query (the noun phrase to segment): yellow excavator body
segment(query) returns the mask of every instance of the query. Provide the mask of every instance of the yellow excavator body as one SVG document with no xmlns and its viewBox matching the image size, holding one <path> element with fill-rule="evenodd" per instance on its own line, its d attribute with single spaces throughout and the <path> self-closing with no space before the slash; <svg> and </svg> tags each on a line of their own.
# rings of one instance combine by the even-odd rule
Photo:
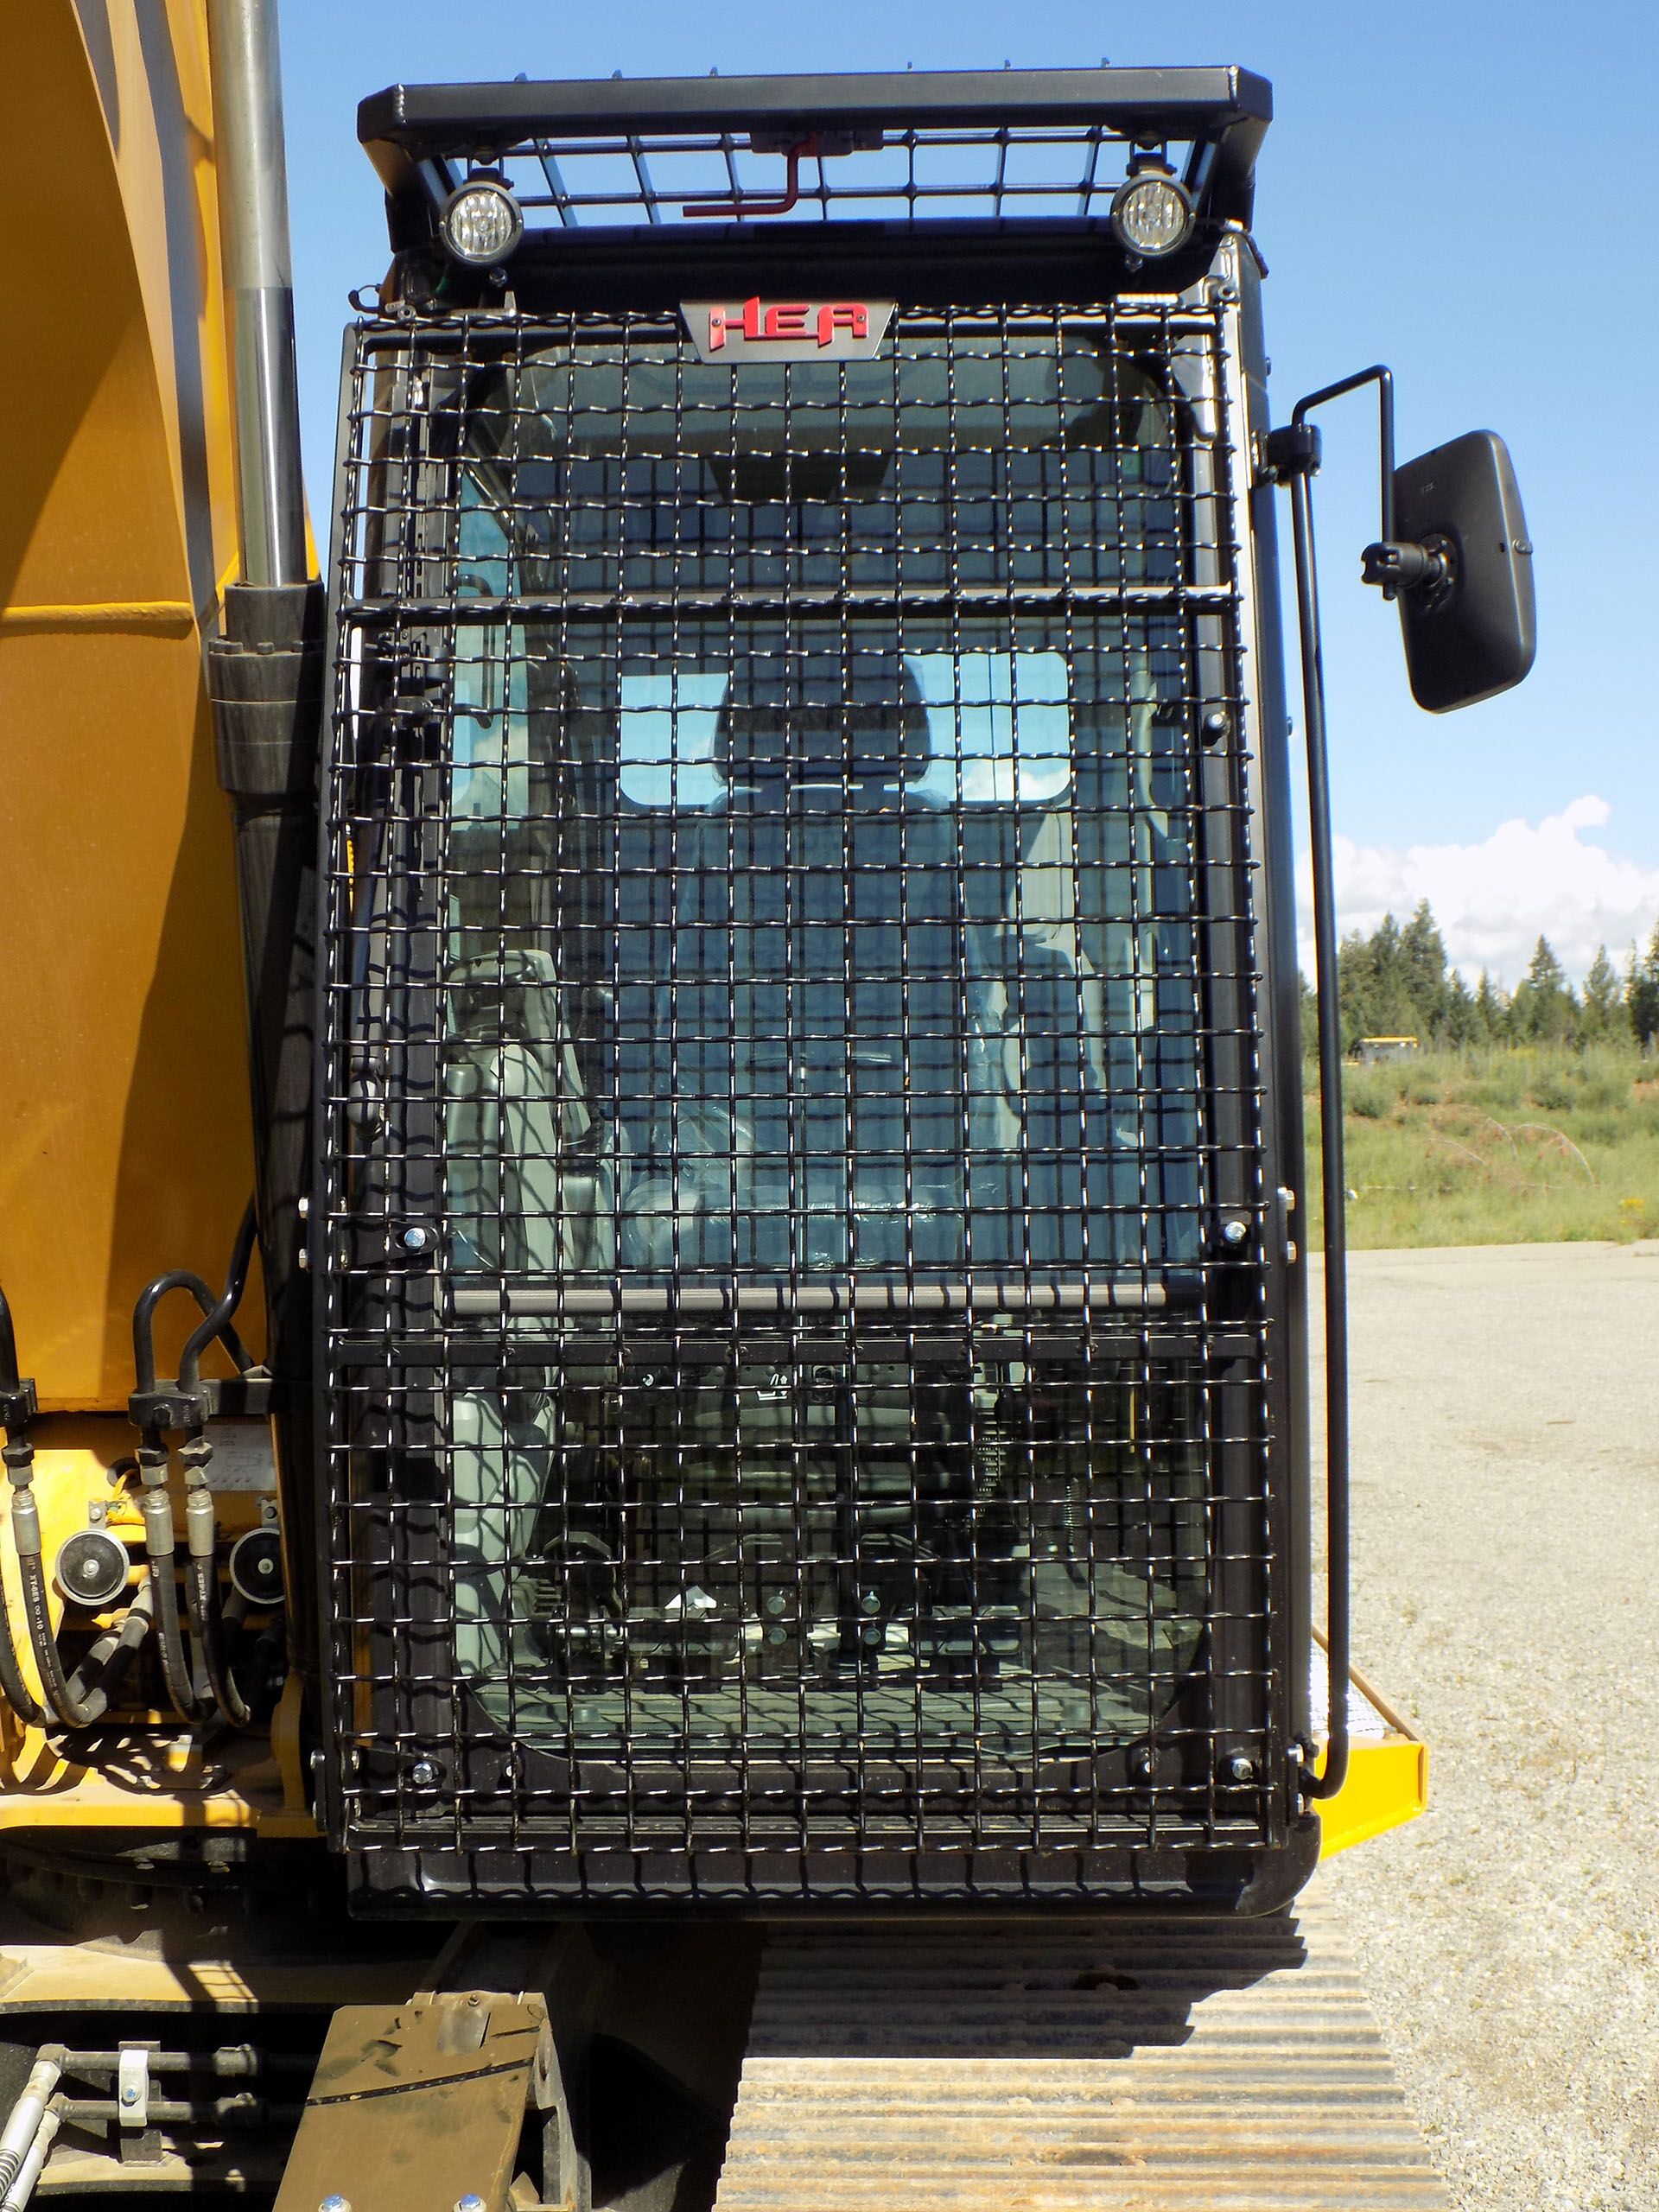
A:
<svg viewBox="0 0 1659 2212">
<path fill-rule="evenodd" d="M 163 1266 L 188 1267 L 217 1282 L 251 1182 L 243 1001 L 231 838 L 215 779 L 200 649 L 234 554 L 234 501 L 205 11 L 199 0 L 35 0 L 7 10 L 0 39 L 14 165 L 8 253 L 13 335 L 0 360 L 0 721 L 6 733 L 0 882 L 6 949 L 5 1112 L 0 1118 L 0 1270 L 45 1410 L 124 1409 L 131 1384 L 130 1318 L 136 1294 Z M 188 1322 L 162 1311 L 163 1363 Z"/>
</svg>

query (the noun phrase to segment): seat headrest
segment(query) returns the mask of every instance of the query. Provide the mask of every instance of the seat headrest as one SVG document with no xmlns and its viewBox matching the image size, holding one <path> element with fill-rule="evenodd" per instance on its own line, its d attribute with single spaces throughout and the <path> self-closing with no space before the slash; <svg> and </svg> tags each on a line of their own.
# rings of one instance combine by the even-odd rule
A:
<svg viewBox="0 0 1659 2212">
<path fill-rule="evenodd" d="M 720 710 L 711 759 L 723 782 L 740 785 L 784 778 L 796 781 L 892 785 L 915 782 L 925 774 L 932 757 L 927 714 L 914 673 L 897 652 L 853 655 L 851 669 L 839 655 L 811 655 L 783 661 L 759 655 L 734 669 Z"/>
</svg>

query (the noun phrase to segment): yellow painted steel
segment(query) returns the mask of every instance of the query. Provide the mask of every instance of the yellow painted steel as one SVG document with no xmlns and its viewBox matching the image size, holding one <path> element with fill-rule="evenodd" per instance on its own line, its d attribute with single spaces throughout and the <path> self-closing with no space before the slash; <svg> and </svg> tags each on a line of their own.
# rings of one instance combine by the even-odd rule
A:
<svg viewBox="0 0 1659 2212">
<path fill-rule="evenodd" d="M 318 1832 L 305 1803 L 298 1739 L 298 1678 L 294 1677 L 265 1741 L 251 1735 L 232 1737 L 206 1758 L 170 1713 L 137 1715 L 117 1738 L 99 1742 L 94 1761 L 79 1764 L 63 1735 L 22 1726 L 0 1710 L 0 1834 L 10 1830 L 242 1828 L 270 1837 L 316 1840 Z M 143 1519 L 131 1491 L 111 1483 L 111 1471 L 131 1448 L 134 1435 L 123 1418 L 55 1415 L 35 1423 L 34 1483 L 48 1569 L 63 1541 L 86 1524 L 89 1502 L 103 1503 L 107 1529 L 143 1558 Z M 0 1515 L 0 1593 L 11 1619 L 24 1678 L 38 1698 L 41 1689 L 26 1637 L 16 1555 L 5 1517 Z M 259 1523 L 259 1497 L 253 1492 L 222 1490 L 215 1501 L 221 1533 L 228 1541 Z M 125 1605 L 82 1616 L 90 1625 L 107 1627 Z M 175 1490 L 175 1520 L 182 1526 L 182 1491 Z"/>
<path fill-rule="evenodd" d="M 13 1306 L 22 1363 L 49 1408 L 121 1407 L 131 1385 L 129 1319 L 137 1291 L 162 1268 L 185 1266 L 219 1281 L 251 1180 L 242 994 L 228 807 L 214 784 L 200 645 L 233 554 L 233 495 L 204 10 L 198 0 L 29 0 L 0 9 L 9 134 L 8 337 L 0 361 L 0 701 L 6 772 L 0 780 L 0 925 L 5 942 L 6 1043 L 0 1058 L 0 1277 Z M 191 1319 L 188 1300 L 165 1310 L 158 1348 L 166 1366 Z M 258 1338 L 257 1290 L 247 1299 L 245 1331 Z"/>
<path fill-rule="evenodd" d="M 1316 1802 L 1321 1823 L 1321 1859 L 1328 1858 L 1408 1822 L 1427 1809 L 1428 1749 L 1401 1716 L 1357 1669 L 1351 1669 L 1350 1681 L 1368 1710 L 1368 1726 L 1354 1728 L 1351 1713 L 1349 1766 L 1342 1788 L 1332 1799 Z M 1315 1640 L 1323 1653 L 1325 1641 L 1315 1631 Z M 1314 1770 L 1323 1770 L 1323 1751 Z"/>
<path fill-rule="evenodd" d="M 1380 1740 L 1351 1745 L 1349 1771 L 1337 1796 L 1319 1805 L 1322 1859 L 1364 1842 L 1413 1820 L 1427 1809 L 1428 1748 L 1419 1739 L 1390 1732 Z"/>
</svg>

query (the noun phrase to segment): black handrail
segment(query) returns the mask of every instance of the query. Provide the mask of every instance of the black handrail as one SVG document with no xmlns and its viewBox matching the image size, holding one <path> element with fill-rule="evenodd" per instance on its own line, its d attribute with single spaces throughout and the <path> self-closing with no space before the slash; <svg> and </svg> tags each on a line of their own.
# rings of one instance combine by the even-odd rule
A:
<svg viewBox="0 0 1659 2212">
<path fill-rule="evenodd" d="M 1351 1463 L 1346 1277 L 1345 1173 L 1342 1112 L 1342 1052 L 1325 695 L 1311 480 L 1318 465 L 1317 434 L 1306 429 L 1306 417 L 1315 408 L 1374 382 L 1379 392 L 1382 537 L 1393 539 L 1394 414 L 1391 371 L 1376 364 L 1303 397 L 1292 410 L 1290 456 L 1284 469 L 1291 492 L 1302 685 L 1308 767 L 1309 828 L 1313 878 L 1323 1191 L 1327 1464 L 1327 1752 L 1322 1772 L 1306 1776 L 1304 1788 L 1312 1798 L 1330 1798 L 1342 1788 L 1349 1765 L 1347 1688 L 1351 1656 Z"/>
</svg>

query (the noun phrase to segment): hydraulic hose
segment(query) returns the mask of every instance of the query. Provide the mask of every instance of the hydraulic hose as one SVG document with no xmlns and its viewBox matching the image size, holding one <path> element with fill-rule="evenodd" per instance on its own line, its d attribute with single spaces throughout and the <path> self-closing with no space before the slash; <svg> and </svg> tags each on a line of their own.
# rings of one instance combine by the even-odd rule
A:
<svg viewBox="0 0 1659 2212">
<path fill-rule="evenodd" d="M 43 2113 L 33 2140 L 16 2174 L 0 2200 L 0 2212 L 23 2212 L 30 2202 L 56 2138 L 68 2114 L 64 2099 L 54 2097 Z"/>
<path fill-rule="evenodd" d="M 22 1725 L 39 1728 L 47 1724 L 49 1716 L 46 1708 L 34 1695 L 24 1679 L 13 1633 L 10 1609 L 0 1598 L 0 1688 L 11 1712 Z M 14 1523 L 16 1492 L 14 1496 Z"/>
<path fill-rule="evenodd" d="M 245 1370 L 251 1362 L 231 1322 L 245 1291 L 255 1241 L 256 1225 L 254 1202 L 251 1198 L 241 1220 L 221 1297 L 205 1310 L 202 1319 L 181 1350 L 177 1376 L 181 1390 L 193 1390 L 199 1382 L 200 1355 L 215 1338 L 219 1338 L 239 1370 Z"/>
<path fill-rule="evenodd" d="M 64 1666 L 51 1613 L 42 1556 L 39 1512 L 31 1489 L 24 1485 L 13 1491 L 11 1520 L 31 1651 L 52 1712 L 66 1727 L 90 1727 L 104 1717 L 120 1680 L 150 1625 L 151 1604 L 143 1590 L 130 1606 L 118 1630 L 106 1631 L 72 1681 Z"/>
<path fill-rule="evenodd" d="M 137 1453 L 143 1487 L 143 1510 L 150 1583 L 155 1592 L 155 1620 L 163 1679 L 168 1696 L 181 1719 L 194 1725 L 207 1716 L 204 1700 L 205 1681 L 198 1682 L 186 1651 L 180 1613 L 176 1578 L 176 1538 L 172 1506 L 168 1490 L 168 1452 L 156 1436 L 149 1434 Z"/>
<path fill-rule="evenodd" d="M 246 1726 L 252 1716 L 230 1671 L 225 1651 L 215 1564 L 211 1555 L 205 1559 L 192 1554 L 186 1566 L 186 1596 L 191 1630 L 207 1679 L 207 1693 L 224 1716 L 238 1727 Z"/>
<path fill-rule="evenodd" d="M 3 1288 L 0 1288 L 0 1393 L 5 1400 L 4 1444 L 0 1454 L 14 1491 L 26 1490 L 31 1478 L 34 1454 L 28 1432 L 28 1417 L 35 1403 L 32 1386 L 26 1388 L 19 1373 L 13 1321 Z M 0 1690 L 15 1716 L 24 1726 L 41 1726 L 48 1718 L 45 1709 L 29 1688 L 22 1675 L 8 1606 L 0 1597 Z"/>
<path fill-rule="evenodd" d="M 0 2133 L 0 2192 L 10 2194 L 29 2156 L 61 2076 L 67 2050 L 62 2045 L 50 2044 L 41 2047 L 24 2088 Z"/>
<path fill-rule="evenodd" d="M 238 1726 L 245 1726 L 252 1717 L 231 1672 L 226 1656 L 216 1563 L 217 1530 L 208 1474 L 213 1446 L 200 1432 L 188 1439 L 180 1452 L 187 1480 L 185 1592 L 190 1626 L 199 1661 L 198 1690 L 203 1703 Z M 247 1252 L 251 1250 L 251 1209 L 245 1224 Z"/>
<path fill-rule="evenodd" d="M 148 1578 L 119 1625 L 99 1637 L 73 1678 L 65 1670 L 51 1614 L 40 1543 L 38 1516 L 32 1494 L 25 1491 L 14 1495 L 12 1520 L 17 1542 L 19 1570 L 31 1649 L 51 1710 L 66 1727 L 91 1727 L 105 1717 L 127 1669 L 152 1624 L 153 1581 Z"/>
</svg>

